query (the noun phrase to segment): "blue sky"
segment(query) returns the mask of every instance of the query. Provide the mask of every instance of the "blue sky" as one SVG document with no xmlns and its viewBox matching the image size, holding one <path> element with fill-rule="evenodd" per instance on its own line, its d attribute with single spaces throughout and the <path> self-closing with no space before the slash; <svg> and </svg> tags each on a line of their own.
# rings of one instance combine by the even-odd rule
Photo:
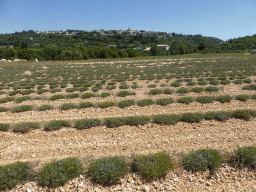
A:
<svg viewBox="0 0 256 192">
<path fill-rule="evenodd" d="M 199 34 L 206 36 L 216 37 L 224 40 L 256 34 L 256 0 L 162 0 L 0 0 L 0 34 L 18 32 L 31 29 L 37 31 L 77 29 L 79 30 L 122 29 L 126 29 L 129 27 L 133 30 L 144 30 L 161 31 L 170 33 L 195 34 Z"/>
</svg>

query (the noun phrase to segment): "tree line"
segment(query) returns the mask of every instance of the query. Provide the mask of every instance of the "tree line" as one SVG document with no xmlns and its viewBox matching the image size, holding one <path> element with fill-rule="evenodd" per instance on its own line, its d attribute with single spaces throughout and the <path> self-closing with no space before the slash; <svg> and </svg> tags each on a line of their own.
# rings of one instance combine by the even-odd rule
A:
<svg viewBox="0 0 256 192">
<path fill-rule="evenodd" d="M 256 35 L 235 39 L 231 39 L 225 42 L 219 39 L 212 37 L 204 37 L 200 35 L 185 35 L 173 33 L 165 36 L 164 38 L 150 37 L 142 37 L 141 33 L 134 36 L 130 36 L 126 34 L 115 34 L 112 36 L 101 37 L 97 31 L 91 32 L 78 31 L 77 35 L 71 36 L 66 36 L 62 34 L 37 34 L 32 30 L 28 31 L 16 32 L 12 34 L 0 34 L 0 59 L 4 58 L 8 60 L 17 59 L 15 58 L 30 60 L 37 58 L 42 61 L 47 60 L 77 60 L 103 58 L 121 58 L 126 57 L 149 56 L 182 55 L 182 54 L 199 53 L 204 53 L 239 52 L 247 50 L 252 50 L 256 44 Z M 160 49 L 156 46 L 159 44 L 164 44 L 169 45 L 170 49 L 168 50 Z M 138 46 L 151 47 L 151 49 L 147 51 L 136 49 Z M 108 45 L 116 45 L 116 48 L 108 48 Z M 67 32 L 71 32 L 73 30 L 67 30 Z M 9 48 L 11 44 L 14 48 Z"/>
</svg>

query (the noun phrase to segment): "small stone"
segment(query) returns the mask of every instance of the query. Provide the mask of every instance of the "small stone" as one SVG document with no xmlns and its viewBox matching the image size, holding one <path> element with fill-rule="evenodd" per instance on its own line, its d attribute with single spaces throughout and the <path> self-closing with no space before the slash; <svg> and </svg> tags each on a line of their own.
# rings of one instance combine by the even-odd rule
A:
<svg viewBox="0 0 256 192">
<path fill-rule="evenodd" d="M 151 145 L 149 144 L 148 143 L 146 147 L 147 149 L 151 148 Z"/>
<path fill-rule="evenodd" d="M 80 183 L 77 185 L 79 188 L 84 187 L 84 182 Z"/>
<path fill-rule="evenodd" d="M 174 181 L 176 182 L 180 180 L 177 178 L 173 178 L 173 182 Z"/>
<path fill-rule="evenodd" d="M 31 155 L 32 158 L 35 158 L 37 156 L 35 155 Z"/>
<path fill-rule="evenodd" d="M 155 182 L 154 181 L 153 185 L 157 190 L 159 187 L 159 185 Z"/>
<path fill-rule="evenodd" d="M 143 189 L 144 192 L 149 192 L 150 190 L 149 186 L 144 186 Z"/>
<path fill-rule="evenodd" d="M 31 192 L 33 191 L 29 188 L 27 188 L 26 192 Z"/>
<path fill-rule="evenodd" d="M 119 186 L 121 187 L 117 187 L 116 190 L 119 191 L 123 191 L 124 190 L 124 186 Z"/>
<path fill-rule="evenodd" d="M 78 176 L 82 179 L 84 178 L 83 175 Z"/>
<path fill-rule="evenodd" d="M 139 180 L 137 180 L 137 184 L 140 185 L 143 183 Z"/>
<path fill-rule="evenodd" d="M 194 179 L 190 176 L 188 176 L 188 179 L 191 183 L 193 180 Z"/>
<path fill-rule="evenodd" d="M 131 183 L 133 182 L 134 183 L 133 179 L 130 175 L 128 178 L 128 182 Z"/>
</svg>

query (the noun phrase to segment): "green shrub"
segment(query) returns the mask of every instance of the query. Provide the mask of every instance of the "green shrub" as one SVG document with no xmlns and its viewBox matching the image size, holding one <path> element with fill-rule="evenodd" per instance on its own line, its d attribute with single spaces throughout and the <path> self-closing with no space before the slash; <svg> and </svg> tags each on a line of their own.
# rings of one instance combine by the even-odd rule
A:
<svg viewBox="0 0 256 192">
<path fill-rule="evenodd" d="M 108 85 L 106 88 L 107 90 L 111 90 L 116 89 L 116 86 L 112 85 Z"/>
<path fill-rule="evenodd" d="M 78 107 L 79 109 L 86 108 L 94 107 L 94 104 L 90 102 L 84 102 L 80 103 Z"/>
<path fill-rule="evenodd" d="M 18 103 L 22 103 L 22 102 L 27 100 L 31 100 L 31 97 L 29 96 L 25 96 L 21 97 L 16 98 L 15 102 L 16 101 Z"/>
<path fill-rule="evenodd" d="M 50 84 L 50 89 L 53 89 L 59 87 L 59 85 L 57 84 Z"/>
<path fill-rule="evenodd" d="M 36 93 L 35 92 L 34 90 L 24 90 L 19 93 L 23 95 L 28 95 L 32 93 Z"/>
<path fill-rule="evenodd" d="M 197 102 L 202 103 L 211 103 L 216 100 L 216 98 L 212 96 L 199 96 L 201 97 L 197 97 L 196 100 Z"/>
<path fill-rule="evenodd" d="M 4 107 L 0 107 L 0 112 L 4 112 L 8 111 L 8 109 Z"/>
<path fill-rule="evenodd" d="M 58 88 L 59 89 L 51 89 L 50 92 L 51 93 L 61 92 L 62 90 Z"/>
<path fill-rule="evenodd" d="M 154 89 L 150 90 L 148 94 L 151 95 L 157 95 L 162 93 L 162 90 L 160 89 Z"/>
<path fill-rule="evenodd" d="M 82 87 L 78 89 L 78 91 L 83 92 L 87 91 L 88 89 L 88 87 Z"/>
<path fill-rule="evenodd" d="M 192 92 L 199 93 L 203 92 L 204 90 L 204 89 L 200 87 L 196 87 L 192 89 Z"/>
<path fill-rule="evenodd" d="M 168 114 L 163 114 L 161 115 L 157 115 L 153 116 L 153 122 L 157 124 L 168 125 L 172 124 L 173 125 L 174 125 L 180 121 L 180 117 L 178 115 Z"/>
<path fill-rule="evenodd" d="M 68 88 L 64 91 L 68 92 L 72 92 L 79 91 L 79 88 Z"/>
<path fill-rule="evenodd" d="M 56 161 L 56 160 L 52 162 L 44 164 L 44 165 L 39 171 L 37 177 L 37 181 L 39 185 L 44 186 L 53 187 L 57 187 L 63 185 L 68 181 L 73 179 L 74 178 L 79 177 L 83 172 L 83 168 L 81 163 L 78 158 L 67 158 L 60 160 Z"/>
<path fill-rule="evenodd" d="M 46 89 L 38 89 L 37 92 L 37 94 L 41 95 L 42 94 L 50 91 Z"/>
<path fill-rule="evenodd" d="M 129 87 L 129 86 L 125 84 L 121 84 L 119 87 L 119 89 L 128 89 Z"/>
<path fill-rule="evenodd" d="M 75 121 L 75 127 L 78 129 L 88 129 L 92 127 L 95 127 L 101 125 L 101 121 L 98 119 L 83 119 Z"/>
<path fill-rule="evenodd" d="M 22 106 L 18 106 L 13 108 L 12 109 L 11 111 L 15 113 L 28 111 L 32 110 L 32 106 L 28 105 L 20 105 Z"/>
<path fill-rule="evenodd" d="M 216 79 L 221 80 L 226 80 L 227 78 L 227 76 L 220 76 Z"/>
<path fill-rule="evenodd" d="M 250 79 L 246 79 L 245 78 L 244 83 L 248 83 L 248 84 L 252 83 L 252 80 Z"/>
<path fill-rule="evenodd" d="M 245 90 L 256 90 L 256 84 L 252 84 L 252 85 L 243 86 L 242 89 Z"/>
<path fill-rule="evenodd" d="M 177 93 L 183 94 L 188 93 L 191 91 L 187 88 L 181 87 L 183 88 L 179 88 L 176 92 Z"/>
<path fill-rule="evenodd" d="M 109 118 L 105 118 L 103 124 L 104 125 L 109 128 L 111 128 L 121 126 L 125 124 L 125 118 L 117 117 L 113 117 Z"/>
<path fill-rule="evenodd" d="M 1 98 L 0 101 L 0 103 L 5 103 L 10 102 L 15 100 L 15 98 L 13 97 L 4 97 L 6 98 Z"/>
<path fill-rule="evenodd" d="M 125 124 L 133 126 L 143 125 L 149 122 L 150 122 L 150 118 L 146 116 L 128 116 L 130 117 L 126 117 L 125 120 L 124 118 Z"/>
<path fill-rule="evenodd" d="M 53 95 L 48 99 L 52 100 L 65 99 L 65 96 L 60 94 L 56 94 L 58 95 Z"/>
<path fill-rule="evenodd" d="M 251 110 L 236 110 L 232 112 L 232 117 L 233 117 L 237 119 L 242 119 L 249 120 L 252 116 L 253 118 L 252 112 Z"/>
<path fill-rule="evenodd" d="M 201 150 L 192 151 L 188 153 L 182 157 L 182 164 L 185 169 L 189 171 L 205 171 L 208 169 L 209 169 L 211 173 L 215 173 L 222 164 L 224 162 L 224 158 L 223 157 L 220 153 L 219 151 L 212 149 L 199 149 Z"/>
<path fill-rule="evenodd" d="M 232 82 L 235 84 L 242 84 L 244 81 L 241 79 L 236 79 L 236 80 Z"/>
<path fill-rule="evenodd" d="M 137 105 L 141 107 L 142 107 L 154 104 L 154 101 L 151 99 L 144 99 L 137 101 Z"/>
<path fill-rule="evenodd" d="M 219 82 L 223 85 L 226 85 L 231 83 L 231 81 L 229 80 L 221 80 L 221 82 Z"/>
<path fill-rule="evenodd" d="M 79 94 L 77 93 L 73 93 L 68 95 L 67 94 L 66 98 L 69 99 L 79 98 Z"/>
<path fill-rule="evenodd" d="M 235 165 L 236 166 L 242 167 L 243 166 L 248 166 L 254 169 L 256 168 L 256 147 L 254 146 L 244 146 L 246 147 L 242 147 L 235 150 L 234 151 L 231 157 L 231 164 Z"/>
<path fill-rule="evenodd" d="M 61 120 L 52 120 L 50 121 L 44 125 L 44 130 L 47 131 L 53 131 L 58 130 L 63 127 L 71 127 L 71 123 L 69 121 Z"/>
<path fill-rule="evenodd" d="M 94 92 L 98 92 L 96 91 L 102 90 L 102 86 L 95 86 L 91 87 L 91 90 Z"/>
<path fill-rule="evenodd" d="M 5 132 L 9 130 L 10 129 L 10 125 L 8 124 L 4 124 L 0 123 L 0 131 L 4 131 Z M 0 178 L 1 178 L 1 177 L 0 176 Z"/>
<path fill-rule="evenodd" d="M 206 87 L 205 91 L 208 92 L 218 92 L 219 90 L 219 88 L 214 86 L 210 86 Z"/>
<path fill-rule="evenodd" d="M 40 111 L 44 111 L 53 109 L 54 108 L 50 105 L 44 104 L 46 105 L 41 105 L 40 108 L 39 106 L 37 110 Z"/>
<path fill-rule="evenodd" d="M 33 164 L 32 164 L 29 162 L 17 162 L 15 163 L 14 163 L 6 165 L 0 165 L 0 190 L 3 191 L 10 190 L 19 184 L 24 184 L 29 181 L 33 181 L 35 177 L 35 172 L 33 168 Z"/>
<path fill-rule="evenodd" d="M 235 75 L 231 75 L 229 78 L 231 80 L 233 80 L 237 77 Z"/>
<path fill-rule="evenodd" d="M 174 91 L 168 88 L 167 88 L 163 90 L 163 94 L 173 94 L 174 92 Z"/>
<path fill-rule="evenodd" d="M 66 88 L 67 86 L 67 84 L 63 83 L 61 83 L 60 86 L 60 88 Z M 43 87 L 44 87 L 44 86 L 43 85 Z"/>
<path fill-rule="evenodd" d="M 196 85 L 196 82 L 190 81 L 188 81 L 187 84 L 187 86 L 192 86 Z"/>
<path fill-rule="evenodd" d="M 218 121 L 224 121 L 228 119 L 229 117 L 230 119 L 230 113 L 229 112 L 221 111 L 217 111 L 219 112 L 215 112 L 215 119 Z"/>
<path fill-rule="evenodd" d="M 149 83 L 148 88 L 154 88 L 158 86 L 155 84 L 150 84 Z"/>
<path fill-rule="evenodd" d="M 130 88 L 135 89 L 139 87 L 137 84 L 134 84 L 130 86 L 132 87 Z"/>
<path fill-rule="evenodd" d="M 228 95 L 222 95 L 218 97 L 217 96 L 216 100 L 222 103 L 230 102 L 232 99 L 232 97 Z"/>
<path fill-rule="evenodd" d="M 161 177 L 165 177 L 169 172 L 171 170 L 174 168 L 173 161 L 169 154 L 168 154 L 165 152 L 159 152 L 159 153 L 144 155 L 139 155 L 134 157 L 132 167 L 133 171 L 137 171 L 143 174 L 143 176 L 144 176 L 149 179 L 153 179 Z"/>
<path fill-rule="evenodd" d="M 118 98 L 119 97 L 123 97 L 131 95 L 135 95 L 135 93 L 133 92 L 125 91 L 121 91 L 117 93 Z"/>
<path fill-rule="evenodd" d="M 112 107 L 110 106 L 115 106 L 116 105 L 115 102 L 107 101 L 103 102 L 102 102 L 98 104 L 98 107 L 103 108 Z"/>
<path fill-rule="evenodd" d="M 36 122 L 21 122 L 23 123 L 18 123 L 14 125 L 13 129 L 13 133 L 14 132 L 26 133 L 32 130 L 33 129 L 38 129 L 40 128 L 40 124 Z"/>
<path fill-rule="evenodd" d="M 219 85 L 220 82 L 217 80 L 212 80 L 208 82 L 210 83 L 208 84 L 215 85 Z"/>
<path fill-rule="evenodd" d="M 209 83 L 206 81 L 198 81 L 197 84 L 200 85 L 207 85 Z"/>
<path fill-rule="evenodd" d="M 193 102 L 195 100 L 191 97 L 181 97 L 183 98 L 179 98 L 177 101 L 178 103 L 182 103 L 189 104 Z"/>
<path fill-rule="evenodd" d="M 107 85 L 115 85 L 117 83 L 113 81 L 110 82 L 108 82 Z"/>
<path fill-rule="evenodd" d="M 170 84 L 170 85 L 174 87 L 180 87 L 181 85 L 181 83 L 177 81 L 173 82 Z"/>
<path fill-rule="evenodd" d="M 9 96 L 13 96 L 17 94 L 20 94 L 21 92 L 21 90 L 16 90 L 9 92 Z"/>
<path fill-rule="evenodd" d="M 163 83 L 162 84 L 161 82 L 160 87 L 164 87 L 169 86 L 167 84 Z"/>
<path fill-rule="evenodd" d="M 181 120 L 188 123 L 197 123 L 203 120 L 203 115 L 200 113 L 186 113 L 182 114 Z"/>
<path fill-rule="evenodd" d="M 256 94 L 255 94 L 251 96 L 251 99 L 256 100 Z"/>
<path fill-rule="evenodd" d="M 100 97 L 106 97 L 110 96 L 110 93 L 106 92 L 102 92 L 100 95 Z"/>
<path fill-rule="evenodd" d="M 81 98 L 84 99 L 88 98 L 95 97 L 95 94 L 91 93 L 86 93 L 82 94 Z"/>
<path fill-rule="evenodd" d="M 33 100 L 43 100 L 43 98 L 38 96 L 33 98 L 35 99 Z"/>
<path fill-rule="evenodd" d="M 124 100 L 119 102 L 118 102 L 117 106 L 121 108 L 124 108 L 130 106 L 135 105 L 135 101 L 133 100 Z"/>
<path fill-rule="evenodd" d="M 207 120 L 214 120 L 215 118 L 215 112 L 208 112 L 204 114 L 204 119 Z"/>
<path fill-rule="evenodd" d="M 246 101 L 250 99 L 250 96 L 245 94 L 242 94 L 235 96 L 235 99 L 241 101 Z"/>
<path fill-rule="evenodd" d="M 159 105 L 165 106 L 174 102 L 175 101 L 171 98 L 163 98 L 156 100 L 156 104 Z"/>
<path fill-rule="evenodd" d="M 128 173 L 128 165 L 126 161 L 125 157 L 119 156 L 116 156 L 112 157 L 104 157 L 91 161 L 88 167 L 88 175 L 91 180 L 97 183 L 104 185 L 108 185 L 113 184 L 123 177 Z"/>
<path fill-rule="evenodd" d="M 63 104 L 58 108 L 62 110 L 67 110 L 77 108 L 77 106 L 73 103 L 65 103 Z"/>
</svg>

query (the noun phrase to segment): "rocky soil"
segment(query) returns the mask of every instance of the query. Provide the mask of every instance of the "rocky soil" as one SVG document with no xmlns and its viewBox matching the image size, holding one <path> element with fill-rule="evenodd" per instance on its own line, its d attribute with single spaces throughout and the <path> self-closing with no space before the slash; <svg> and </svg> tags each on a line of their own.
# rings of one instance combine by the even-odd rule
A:
<svg viewBox="0 0 256 192">
<path fill-rule="evenodd" d="M 199 123 L 191 124 L 180 122 L 174 126 L 173 125 L 163 126 L 152 124 L 137 127 L 133 126 L 123 126 L 116 128 L 107 128 L 102 126 L 85 130 L 78 130 L 71 128 L 64 128 L 60 130 L 51 132 L 47 132 L 40 130 L 34 130 L 26 134 L 18 134 L 10 132 L 2 132 L 0 145 L 1 155 L 1 164 L 7 164 L 19 161 L 31 161 L 35 162 L 39 161 L 39 166 L 55 159 L 62 159 L 66 157 L 79 156 L 86 162 L 92 158 L 98 158 L 102 156 L 124 155 L 128 157 L 134 154 L 144 154 L 153 153 L 165 150 L 170 152 L 174 158 L 180 157 L 184 153 L 193 149 L 208 148 L 212 148 L 224 151 L 230 151 L 240 146 L 256 145 L 256 118 L 248 121 L 233 119 L 224 122 L 210 121 L 203 121 Z M 109 187 L 103 187 L 92 183 L 87 179 L 82 176 L 71 181 L 64 186 L 52 191 L 224 191 L 256 191 L 255 172 L 235 169 L 228 166 L 224 165 L 217 174 L 211 177 L 208 173 L 189 173 L 181 169 L 176 170 L 172 172 L 164 179 L 151 182 L 143 181 L 139 175 L 130 175 L 120 181 L 122 183 Z M 35 183 L 29 183 L 24 186 L 18 186 L 11 191 L 47 191 L 47 189 L 38 187 Z"/>
<path fill-rule="evenodd" d="M 180 122 L 175 125 L 164 126 L 153 124 L 148 124 L 141 126 L 123 126 L 116 128 L 108 128 L 101 126 L 85 130 L 79 130 L 72 128 L 63 128 L 57 131 L 47 132 L 42 129 L 34 130 L 26 134 L 22 134 L 10 132 L 0 132 L 0 166 L 19 161 L 30 161 L 36 163 L 38 169 L 45 163 L 58 159 L 78 156 L 86 164 L 91 159 L 106 156 L 122 155 L 129 157 L 133 155 L 155 153 L 164 150 L 170 152 L 173 158 L 178 159 L 185 153 L 193 149 L 212 148 L 225 152 L 229 152 L 238 147 L 256 145 L 256 118 L 248 121 L 236 119 L 230 119 L 223 122 L 203 120 L 199 123 L 188 123 Z M 117 102 L 128 99 L 138 100 L 148 98 L 155 100 L 159 98 L 170 97 L 174 99 L 185 96 L 196 97 L 206 95 L 218 96 L 228 94 L 232 96 L 243 94 L 253 95 L 255 91 L 242 90 L 241 87 L 247 84 L 239 85 L 234 84 L 226 85 L 218 85 L 220 91 L 216 93 L 194 93 L 150 96 L 146 93 L 150 90 L 147 84 L 155 84 L 154 80 L 150 82 L 135 80 L 139 86 L 136 90 L 131 89 L 127 91 L 135 91 L 137 96 L 130 96 L 123 98 L 115 96 L 118 91 L 119 84 L 116 85 L 117 89 L 112 91 L 102 90 L 97 93 L 110 92 L 111 96 L 104 98 L 97 97 L 86 99 L 67 99 L 52 101 L 46 99 L 55 94 L 45 93 L 39 96 L 46 100 L 36 100 L 26 101 L 19 104 L 12 102 L 1 104 L 1 107 L 11 108 L 20 105 L 32 105 L 36 107 L 45 104 L 52 105 L 56 109 L 40 112 L 35 110 L 22 113 L 0 112 L 0 123 L 14 124 L 20 122 L 38 122 L 43 123 L 54 119 L 73 120 L 85 118 L 92 118 L 121 117 L 138 115 L 171 114 L 179 114 L 189 112 L 230 111 L 241 109 L 256 109 L 256 100 L 249 100 L 245 102 L 233 100 L 229 103 L 214 102 L 209 104 L 202 104 L 195 102 L 188 105 L 175 103 L 165 106 L 154 105 L 143 107 L 133 106 L 123 109 L 116 107 L 111 107 L 104 109 L 98 108 L 74 109 L 64 111 L 57 109 L 63 103 L 69 103 L 91 102 L 96 104 L 105 101 L 112 101 Z M 256 172 L 246 169 L 237 169 L 224 164 L 216 174 L 212 175 L 208 172 L 200 172 L 194 173 L 178 168 L 171 172 L 164 178 L 153 181 L 146 181 L 138 174 L 129 174 L 118 183 L 111 186 L 103 186 L 92 183 L 84 174 L 60 187 L 55 189 L 43 188 L 32 182 L 14 187 L 11 191 L 25 191 L 29 192 L 36 191 L 88 191 L 92 192 L 111 191 L 143 191 L 147 192 L 154 191 L 186 191 L 190 192 L 213 191 L 235 191 L 256 191 Z M 162 89 L 169 88 L 175 90 L 179 88 L 167 87 L 160 87 L 160 83 L 167 83 L 163 80 L 159 80 L 156 88 Z M 193 88 L 188 86 L 182 81 L 182 87 Z M 1 94 L 0 99 L 9 95 Z M 63 89 L 61 94 L 68 95 Z M 38 94 L 30 94 L 32 98 Z M 206 87 L 211 85 L 199 86 L 195 87 Z M 255 76 L 250 78 L 255 81 Z M 129 86 L 133 82 L 127 82 Z"/>
</svg>

